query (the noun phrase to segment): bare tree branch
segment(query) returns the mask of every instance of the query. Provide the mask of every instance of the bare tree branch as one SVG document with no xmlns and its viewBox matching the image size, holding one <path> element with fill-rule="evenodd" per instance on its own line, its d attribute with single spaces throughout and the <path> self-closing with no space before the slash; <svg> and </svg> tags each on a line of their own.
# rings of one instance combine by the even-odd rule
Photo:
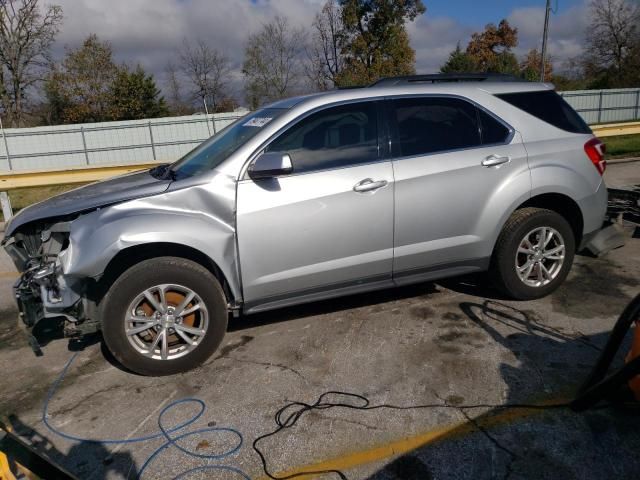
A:
<svg viewBox="0 0 640 480">
<path fill-rule="evenodd" d="M 324 5 L 321 11 L 316 15 L 312 24 L 313 34 L 309 44 L 306 48 L 307 62 L 305 66 L 306 75 L 314 89 L 324 90 L 335 86 L 338 77 L 343 67 L 343 57 L 341 52 L 344 42 L 344 29 L 342 21 L 342 11 L 336 0 L 328 0 Z"/>
<path fill-rule="evenodd" d="M 56 4 L 41 8 L 40 0 L 0 0 L 0 102 L 9 123 L 15 127 L 24 124 L 25 106 L 29 89 L 44 78 L 44 68 L 50 65 L 50 49 L 58 32 L 63 19 L 62 8 Z"/>
<path fill-rule="evenodd" d="M 271 22 L 264 25 L 261 31 L 249 37 L 245 51 L 245 58 L 243 66 L 243 71 L 246 81 L 247 99 L 253 109 L 264 102 L 276 100 L 288 96 L 295 87 L 295 79 L 300 73 L 300 59 L 303 48 L 303 32 L 299 29 L 292 29 L 286 18 L 278 16 Z"/>
<path fill-rule="evenodd" d="M 194 44 L 185 38 L 179 55 L 184 72 L 192 87 L 192 97 L 202 102 L 206 101 L 213 106 L 214 112 L 226 96 L 227 79 L 230 72 L 229 60 L 224 53 L 209 45 L 201 39 L 196 40 Z"/>
<path fill-rule="evenodd" d="M 612 77 L 613 83 L 609 86 L 619 86 L 627 70 L 636 68 L 635 63 L 633 67 L 628 64 L 640 49 L 640 4 L 627 0 L 593 0 L 590 5 L 591 16 L 592 20 L 587 30 L 587 47 L 584 62 L 586 73 L 593 76 L 608 75 Z"/>
</svg>

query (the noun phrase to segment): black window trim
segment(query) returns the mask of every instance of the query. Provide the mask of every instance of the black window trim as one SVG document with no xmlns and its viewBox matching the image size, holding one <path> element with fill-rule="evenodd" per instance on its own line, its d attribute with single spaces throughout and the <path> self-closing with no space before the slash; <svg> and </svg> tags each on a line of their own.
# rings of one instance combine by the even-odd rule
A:
<svg viewBox="0 0 640 480">
<path fill-rule="evenodd" d="M 391 160 L 393 161 L 445 154 L 462 151 L 508 145 L 512 142 L 515 135 L 515 130 L 511 125 L 495 114 L 477 102 L 465 96 L 453 94 L 427 93 L 399 94 L 384 97 L 384 108 L 387 127 L 389 133 L 388 140 L 388 150 Z M 407 156 L 393 156 L 393 145 L 398 133 L 395 118 L 392 114 L 392 101 L 398 99 L 405 99 L 407 98 L 450 98 L 462 100 L 474 106 L 477 110 L 481 110 L 493 118 L 507 128 L 509 132 L 505 140 L 506 141 L 488 144 L 481 144 L 477 146 L 465 147 Z M 482 126 L 479 115 L 476 114 L 477 121 L 480 129 L 480 137 L 482 142 Z"/>
<path fill-rule="evenodd" d="M 286 176 L 286 178 L 297 176 L 344 169 L 387 162 L 390 162 L 390 153 L 388 149 L 390 146 L 390 136 L 385 122 L 383 116 L 384 97 L 380 96 L 344 100 L 330 103 L 313 108 L 296 117 L 278 130 L 259 146 L 248 158 L 241 169 L 240 182 L 249 180 L 255 181 L 248 176 L 248 168 L 258 155 L 262 154 L 271 142 L 272 142 L 287 130 L 306 118 L 314 114 L 330 108 L 359 103 L 373 103 L 376 110 L 377 123 L 378 157 L 375 161 L 360 163 L 352 163 L 336 166 L 298 172 L 294 171 Z"/>
</svg>

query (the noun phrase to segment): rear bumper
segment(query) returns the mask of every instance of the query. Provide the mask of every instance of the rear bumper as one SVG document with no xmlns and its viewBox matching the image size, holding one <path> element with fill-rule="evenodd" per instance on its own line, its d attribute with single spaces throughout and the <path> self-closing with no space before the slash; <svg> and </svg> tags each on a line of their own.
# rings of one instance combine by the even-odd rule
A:
<svg viewBox="0 0 640 480">
<path fill-rule="evenodd" d="M 599 230 L 601 230 L 606 219 L 608 199 L 608 192 L 605 182 L 601 181 L 596 191 L 592 194 L 578 201 L 583 217 L 583 239 L 590 235 L 596 235 Z"/>
</svg>

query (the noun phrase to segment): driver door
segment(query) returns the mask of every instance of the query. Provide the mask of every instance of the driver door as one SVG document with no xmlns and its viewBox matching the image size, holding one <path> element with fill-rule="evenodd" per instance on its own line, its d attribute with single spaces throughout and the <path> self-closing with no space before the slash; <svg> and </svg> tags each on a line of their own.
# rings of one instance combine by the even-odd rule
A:
<svg viewBox="0 0 640 480">
<path fill-rule="evenodd" d="M 380 119 L 378 103 L 371 101 L 327 107 L 306 116 L 277 136 L 265 150 L 269 152 L 279 152 L 290 157 L 293 168 L 291 174 L 256 180 L 249 178 L 239 181 L 237 195 L 237 236 L 246 311 L 257 311 L 391 284 L 393 253 L 393 200 L 394 178 L 390 161 L 382 159 L 379 146 Z"/>
</svg>

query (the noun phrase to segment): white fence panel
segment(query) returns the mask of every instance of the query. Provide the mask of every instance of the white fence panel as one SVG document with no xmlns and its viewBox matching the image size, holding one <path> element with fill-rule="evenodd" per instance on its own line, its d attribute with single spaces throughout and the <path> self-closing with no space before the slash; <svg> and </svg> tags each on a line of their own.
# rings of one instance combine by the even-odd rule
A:
<svg viewBox="0 0 640 480">
<path fill-rule="evenodd" d="M 640 88 L 629 88 L 625 89 L 589 90 L 560 92 L 565 99 L 585 120 L 588 124 L 611 123 L 638 120 L 640 119 Z"/>
<path fill-rule="evenodd" d="M 247 113 L 246 111 L 228 113 L 162 118 L 143 120 L 15 129 L 5 129 L 0 147 L 0 170 L 20 171 L 70 168 L 91 165 L 109 165 L 147 163 L 155 160 L 168 162 L 176 160 L 218 131 Z"/>
</svg>

